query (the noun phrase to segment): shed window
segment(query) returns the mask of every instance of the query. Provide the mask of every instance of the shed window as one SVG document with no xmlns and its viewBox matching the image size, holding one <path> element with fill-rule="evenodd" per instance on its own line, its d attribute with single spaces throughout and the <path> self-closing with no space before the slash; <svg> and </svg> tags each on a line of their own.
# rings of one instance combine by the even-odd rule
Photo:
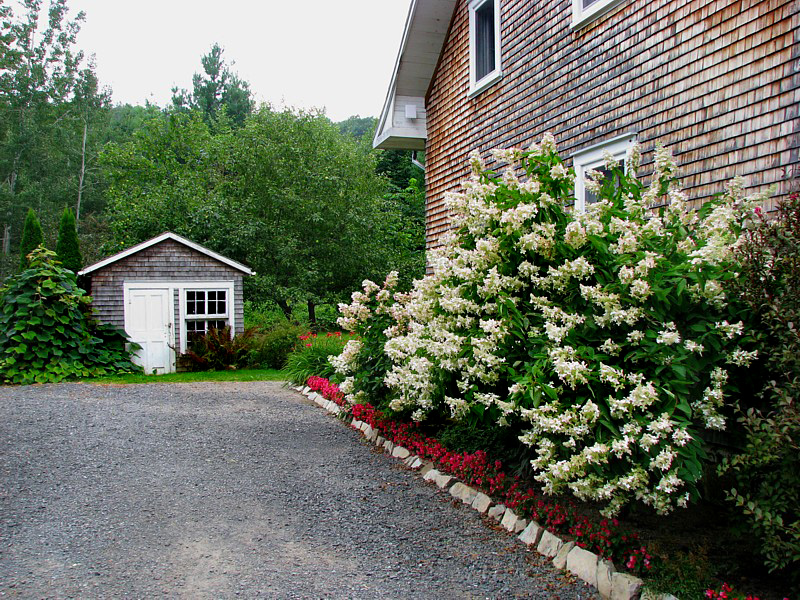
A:
<svg viewBox="0 0 800 600">
<path fill-rule="evenodd" d="M 610 154 L 614 159 L 620 163 L 620 167 L 624 170 L 631 150 L 636 142 L 636 135 L 632 133 L 628 133 L 584 149 L 573 155 L 573 166 L 576 174 L 575 187 L 575 210 L 580 213 L 590 204 L 597 202 L 598 198 L 585 187 L 586 172 L 590 170 L 599 171 L 607 177 L 611 175 L 611 171 L 605 166 L 605 157 L 606 153 Z"/>
<path fill-rule="evenodd" d="M 227 290 L 185 290 L 186 307 L 185 314 L 185 330 L 189 339 L 205 334 L 211 329 L 222 329 L 228 325 L 228 305 Z"/>
<path fill-rule="evenodd" d="M 502 74 L 501 70 L 500 49 L 500 0 L 474 0 L 469 4 L 470 28 L 470 95 L 478 93 L 499 79 Z"/>
</svg>

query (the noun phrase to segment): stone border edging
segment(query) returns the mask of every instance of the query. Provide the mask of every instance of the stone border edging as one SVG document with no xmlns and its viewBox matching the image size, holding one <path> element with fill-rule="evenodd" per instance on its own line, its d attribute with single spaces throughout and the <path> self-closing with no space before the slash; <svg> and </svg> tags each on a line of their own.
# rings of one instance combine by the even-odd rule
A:
<svg viewBox="0 0 800 600">
<path fill-rule="evenodd" d="M 434 468 L 434 464 L 412 454 L 408 449 L 394 444 L 380 435 L 380 431 L 372 428 L 368 423 L 352 419 L 350 425 L 361 432 L 367 440 L 396 458 L 401 459 L 410 469 L 418 471 L 424 480 L 431 482 L 480 513 L 496 521 L 505 529 L 516 536 L 526 546 L 551 559 L 556 568 L 567 571 L 597 589 L 603 600 L 678 600 L 673 596 L 643 592 L 643 580 L 627 573 L 617 572 L 612 562 L 605 560 L 591 552 L 564 540 L 553 534 L 534 521 L 529 521 L 519 517 L 509 508 L 501 504 L 497 504 L 487 495 Z M 344 412 L 340 406 L 306 387 L 299 386 L 293 388 L 334 415 L 339 416 Z"/>
</svg>

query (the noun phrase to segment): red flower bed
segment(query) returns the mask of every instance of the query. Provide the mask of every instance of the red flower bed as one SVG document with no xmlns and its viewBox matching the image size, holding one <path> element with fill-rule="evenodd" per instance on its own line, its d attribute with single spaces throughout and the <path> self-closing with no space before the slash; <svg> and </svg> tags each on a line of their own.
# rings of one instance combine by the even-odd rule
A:
<svg viewBox="0 0 800 600">
<path fill-rule="evenodd" d="M 324 398 L 334 402 L 340 406 L 345 406 L 344 395 L 339 389 L 338 385 L 324 378 L 316 376 L 312 376 L 307 380 L 307 384 L 310 389 L 321 394 Z"/>
</svg>

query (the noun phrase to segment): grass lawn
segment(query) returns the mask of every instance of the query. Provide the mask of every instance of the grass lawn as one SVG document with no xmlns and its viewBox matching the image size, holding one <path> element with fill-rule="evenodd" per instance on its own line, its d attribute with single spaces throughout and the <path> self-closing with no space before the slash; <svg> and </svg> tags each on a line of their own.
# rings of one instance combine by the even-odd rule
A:
<svg viewBox="0 0 800 600">
<path fill-rule="evenodd" d="M 129 384 L 152 383 L 185 383 L 209 381 L 283 381 L 287 378 L 281 371 L 270 369 L 243 369 L 240 370 L 192 372 L 157 375 L 130 374 L 84 379 L 80 382 L 103 384 Z"/>
</svg>

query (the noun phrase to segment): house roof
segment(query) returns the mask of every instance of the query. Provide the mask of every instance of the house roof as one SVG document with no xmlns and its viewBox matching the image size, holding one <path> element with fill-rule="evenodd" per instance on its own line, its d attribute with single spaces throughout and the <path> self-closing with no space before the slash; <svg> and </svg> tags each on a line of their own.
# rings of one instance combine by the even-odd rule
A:
<svg viewBox="0 0 800 600">
<path fill-rule="evenodd" d="M 424 100 L 442 50 L 457 0 L 412 0 L 392 78 L 373 142 L 373 147 L 387 149 L 402 149 L 423 150 L 427 136 Z"/>
<path fill-rule="evenodd" d="M 85 275 L 146 249 L 168 239 L 172 240 L 193 249 L 248 275 L 255 275 L 255 272 L 239 262 L 232 260 L 178 235 L 171 232 L 165 232 L 165 233 L 120 252 L 81 270 L 78 274 Z"/>
</svg>

